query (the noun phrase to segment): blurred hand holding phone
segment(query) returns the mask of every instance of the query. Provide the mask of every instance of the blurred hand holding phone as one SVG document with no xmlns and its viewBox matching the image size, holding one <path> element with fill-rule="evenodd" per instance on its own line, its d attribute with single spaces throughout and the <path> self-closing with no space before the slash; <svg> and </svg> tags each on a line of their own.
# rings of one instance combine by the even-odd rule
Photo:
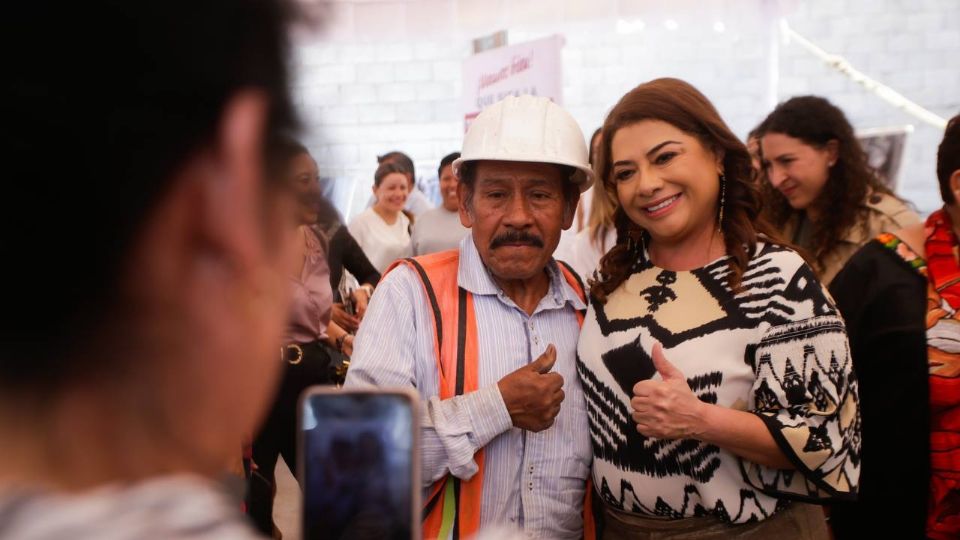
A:
<svg viewBox="0 0 960 540">
<path fill-rule="evenodd" d="M 333 307 L 332 320 L 342 328 L 351 334 L 355 334 L 358 329 L 360 321 L 356 314 L 356 307 L 354 301 L 354 291 L 358 285 L 355 278 L 345 270 L 340 280 L 337 290 L 341 300 L 339 303 L 335 303 Z"/>
<path fill-rule="evenodd" d="M 301 398 L 299 426 L 300 448 L 299 474 L 304 491 L 303 526 L 304 538 L 309 540 L 370 539 L 408 540 L 420 537 L 420 461 L 418 444 L 419 416 L 416 394 L 407 389 L 339 389 L 327 387 L 316 387 L 307 390 Z"/>
</svg>

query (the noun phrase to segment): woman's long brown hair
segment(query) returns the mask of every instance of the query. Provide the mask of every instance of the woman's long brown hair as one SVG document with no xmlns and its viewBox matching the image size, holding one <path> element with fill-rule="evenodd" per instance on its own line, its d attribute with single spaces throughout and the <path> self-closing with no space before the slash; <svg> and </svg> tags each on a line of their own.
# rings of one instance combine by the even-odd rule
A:
<svg viewBox="0 0 960 540">
<path fill-rule="evenodd" d="M 595 166 L 596 177 L 613 199 L 617 200 L 616 182 L 612 177 L 611 143 L 618 129 L 646 120 L 663 121 L 698 139 L 704 147 L 723 157 L 724 191 L 723 221 L 720 225 L 731 271 L 727 284 L 734 290 L 738 289 L 751 257 L 755 252 L 759 234 L 767 241 L 779 243 L 779 234 L 761 218 L 759 194 L 754 183 L 755 174 L 747 148 L 731 131 L 709 100 L 689 83 L 674 78 L 661 78 L 640 85 L 624 95 L 608 115 L 603 125 L 599 157 Z M 602 302 L 630 275 L 631 269 L 642 253 L 638 246 L 647 238 L 645 231 L 628 218 L 619 205 L 615 215 L 618 238 L 617 243 L 601 260 L 599 281 L 591 281 L 591 294 Z M 717 200 L 718 221 L 721 200 Z"/>
</svg>

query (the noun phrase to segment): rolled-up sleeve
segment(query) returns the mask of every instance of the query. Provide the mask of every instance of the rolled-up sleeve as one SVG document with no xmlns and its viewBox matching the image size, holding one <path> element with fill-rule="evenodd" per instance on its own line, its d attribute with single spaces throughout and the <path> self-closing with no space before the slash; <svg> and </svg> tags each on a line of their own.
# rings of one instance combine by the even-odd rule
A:
<svg viewBox="0 0 960 540">
<path fill-rule="evenodd" d="M 388 274 L 377 288 L 358 333 L 345 384 L 347 388 L 378 387 L 413 387 L 421 395 L 421 440 L 423 485 L 427 486 L 449 473 L 463 479 L 470 479 L 479 470 L 473 455 L 497 436 L 513 426 L 497 384 L 493 384 L 471 393 L 445 400 L 438 398 L 438 381 L 433 338 L 435 331 L 422 286 L 413 271 L 403 265 Z"/>
</svg>

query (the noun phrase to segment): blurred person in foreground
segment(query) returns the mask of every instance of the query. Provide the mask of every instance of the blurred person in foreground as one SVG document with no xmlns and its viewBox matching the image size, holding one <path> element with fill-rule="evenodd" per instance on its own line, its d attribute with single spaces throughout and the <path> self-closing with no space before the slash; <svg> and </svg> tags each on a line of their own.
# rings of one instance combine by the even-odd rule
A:
<svg viewBox="0 0 960 540">
<path fill-rule="evenodd" d="M 460 157 L 460 152 L 453 152 L 442 159 L 438 168 L 438 173 L 440 189 L 443 200 L 440 207 L 427 211 L 417 217 L 412 233 L 413 255 L 423 255 L 457 248 L 461 240 L 469 231 L 461 222 L 459 217 L 457 191 L 458 180 L 453 171 L 453 162 Z"/>
<path fill-rule="evenodd" d="M 465 137 L 462 154 L 453 164 L 460 181 L 457 189 L 461 222 L 471 230 L 456 249 L 394 263 L 378 287 L 359 332 L 346 387 L 399 386 L 415 388 L 422 398 L 421 430 L 425 538 L 471 537 L 479 531 L 498 526 L 520 529 L 533 538 L 578 539 L 583 535 L 582 511 L 590 460 L 587 412 L 575 368 L 575 349 L 585 294 L 574 273 L 551 258 L 563 229 L 571 227 L 580 193 L 590 185 L 592 175 L 582 132 L 568 113 L 546 98 L 511 96 L 487 108 L 475 119 Z"/>
<path fill-rule="evenodd" d="M 938 150 L 937 174 L 943 207 L 929 216 L 925 222 L 891 233 L 881 234 L 855 254 L 833 281 L 830 289 L 848 326 L 852 356 L 860 384 L 864 447 L 860 496 L 856 502 L 832 506 L 831 523 L 837 540 L 860 538 L 875 533 L 876 537 L 950 539 L 960 538 L 960 266 L 957 254 L 960 240 L 960 115 L 950 121 Z M 891 517 L 876 522 L 878 515 Z"/>
<path fill-rule="evenodd" d="M 281 367 L 277 354 L 289 307 L 288 277 L 294 236 L 293 201 L 283 186 L 264 178 L 264 142 L 271 134 L 295 128 L 295 116 L 288 93 L 287 28 L 292 13 L 282 1 L 248 0 L 171 2 L 18 3 L 5 12 L 0 32 L 6 81 L 2 98 L 5 159 L 9 181 L 0 202 L 0 244 L 7 260 L 0 271 L 5 322 L 0 328 L 0 538 L 34 539 L 139 538 L 252 538 L 256 536 L 218 479 L 237 457 L 240 442 L 261 420 Z"/>
</svg>

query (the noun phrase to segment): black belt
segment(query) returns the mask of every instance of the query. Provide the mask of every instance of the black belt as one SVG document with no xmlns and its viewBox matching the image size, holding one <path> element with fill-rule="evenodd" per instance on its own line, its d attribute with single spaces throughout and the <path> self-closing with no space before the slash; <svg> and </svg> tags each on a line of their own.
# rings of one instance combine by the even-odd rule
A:
<svg viewBox="0 0 960 540">
<path fill-rule="evenodd" d="M 345 379 L 346 373 L 350 365 L 349 358 L 320 340 L 304 344 L 291 343 L 280 347 L 280 360 L 294 366 L 302 363 L 306 357 L 315 358 L 319 355 L 324 359 L 326 376 L 329 384 L 342 384 Z M 310 366 L 315 365 L 311 359 Z"/>
</svg>

